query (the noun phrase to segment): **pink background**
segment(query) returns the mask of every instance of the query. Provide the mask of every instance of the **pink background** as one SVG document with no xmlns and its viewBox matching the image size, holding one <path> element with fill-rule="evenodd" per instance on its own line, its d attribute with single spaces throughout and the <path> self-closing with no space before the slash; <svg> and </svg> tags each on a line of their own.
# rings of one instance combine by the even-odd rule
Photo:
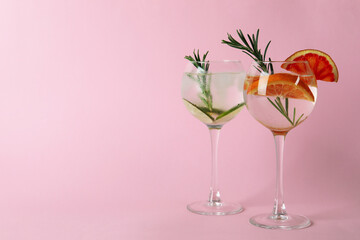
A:
<svg viewBox="0 0 360 240">
<path fill-rule="evenodd" d="M 360 184 L 359 95 L 360 82 L 357 77 L 359 69 L 360 1 L 321 0 L 287 1 L 234 0 L 180 1 L 152 0 L 119 1 L 101 0 L 69 0 L 59 1 L 37 0 L 1 0 L 0 6 L 0 240 L 41 239 L 112 239 L 140 240 L 191 239 L 358 239 L 360 232 Z M 219 150 L 219 176 L 223 200 L 241 201 L 246 210 L 238 215 L 222 217 L 205 217 L 189 213 L 184 206 L 191 201 L 206 199 L 210 182 L 210 142 L 206 127 L 188 113 L 182 103 L 180 93 L 181 76 L 185 65 L 184 55 L 191 53 L 194 48 L 210 51 L 210 59 L 241 59 L 248 68 L 250 59 L 238 50 L 220 44 L 228 32 L 234 34 L 239 27 L 249 34 L 261 28 L 260 39 L 263 49 L 268 40 L 272 40 L 268 55 L 275 60 L 283 60 L 295 51 L 306 48 L 316 48 L 329 53 L 337 64 L 340 74 L 339 83 L 319 83 L 319 96 L 316 108 L 308 120 L 288 135 L 285 147 L 285 198 L 289 212 L 300 213 L 312 218 L 313 226 L 304 230 L 288 231 L 265 230 L 251 226 L 247 220 L 254 214 L 271 211 L 273 201 L 275 170 L 275 153 L 271 133 L 253 119 L 246 110 L 222 129 Z"/>
</svg>

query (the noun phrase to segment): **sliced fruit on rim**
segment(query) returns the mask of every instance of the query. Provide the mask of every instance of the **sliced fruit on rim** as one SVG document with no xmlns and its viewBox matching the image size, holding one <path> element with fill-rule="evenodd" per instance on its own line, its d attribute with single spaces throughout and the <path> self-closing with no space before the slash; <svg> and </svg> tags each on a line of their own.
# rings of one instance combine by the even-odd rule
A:
<svg viewBox="0 0 360 240">
<path fill-rule="evenodd" d="M 247 94 L 259 95 L 272 96 L 281 96 L 287 98 L 304 99 L 310 101 L 314 101 L 314 96 L 311 91 L 307 84 L 300 80 L 298 76 L 286 73 L 278 73 L 271 75 L 263 76 L 249 77 L 249 80 L 252 81 L 251 85 L 248 87 Z"/>
<path fill-rule="evenodd" d="M 286 61 L 308 61 L 311 69 L 315 75 L 316 79 L 329 82 L 338 82 L 338 71 L 337 67 L 331 57 L 327 54 L 321 51 L 313 49 L 307 49 L 301 50 L 296 52 L 286 59 Z M 292 68 L 290 65 L 285 68 L 290 71 L 296 72 L 299 71 L 295 68 Z"/>
<path fill-rule="evenodd" d="M 206 124 L 212 124 L 214 121 L 213 117 L 211 116 L 200 108 L 194 104 L 185 99 L 183 99 L 183 102 L 188 111 L 202 122 Z"/>
</svg>

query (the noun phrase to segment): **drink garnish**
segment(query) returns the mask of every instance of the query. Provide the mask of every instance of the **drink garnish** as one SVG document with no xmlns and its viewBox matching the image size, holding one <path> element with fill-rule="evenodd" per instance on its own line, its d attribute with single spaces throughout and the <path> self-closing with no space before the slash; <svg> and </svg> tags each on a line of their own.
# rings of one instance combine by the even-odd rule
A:
<svg viewBox="0 0 360 240">
<path fill-rule="evenodd" d="M 267 99 L 294 127 L 298 125 L 304 114 L 301 114 L 300 117 L 296 118 L 296 108 L 294 108 L 292 117 L 289 116 L 289 98 L 302 99 L 314 102 L 314 96 L 311 91 L 309 87 L 296 76 L 291 74 L 283 73 L 277 73 L 272 75 L 256 77 L 250 77 L 253 78 L 252 83 L 247 90 L 247 94 L 260 95 L 271 96 L 275 96 L 276 98 L 273 102 L 268 96 Z M 265 92 L 259 92 L 259 79 L 266 77 L 266 81 L 267 83 Z M 283 104 L 279 95 L 285 97 L 285 107 Z"/>
<path fill-rule="evenodd" d="M 247 40 L 242 31 L 243 30 L 237 29 L 237 33 L 242 43 L 239 42 L 233 38 L 231 34 L 227 33 L 228 39 L 230 41 L 222 40 L 222 43 L 234 48 L 239 49 L 246 54 L 251 57 L 254 61 L 258 62 L 261 69 L 257 69 L 261 72 L 261 70 L 264 72 L 269 72 L 269 71 L 273 72 L 272 66 L 270 62 L 270 64 L 264 64 L 263 61 L 271 61 L 271 58 L 268 58 L 268 60 L 266 60 L 266 56 L 268 48 L 271 42 L 271 41 L 268 42 L 265 48 L 264 53 L 261 53 L 261 49 L 258 46 L 259 33 L 259 29 L 257 30 L 256 37 L 253 33 L 251 37 L 248 33 L 247 35 L 249 42 Z"/>
<path fill-rule="evenodd" d="M 210 89 L 211 80 L 208 72 L 210 65 L 209 61 L 205 60 L 209 52 L 208 50 L 201 59 L 200 54 L 198 49 L 196 53 L 195 49 L 193 52 L 193 56 L 185 56 L 185 59 L 189 60 L 194 65 L 197 70 L 196 74 L 188 73 L 188 76 L 192 79 L 198 82 L 201 90 L 199 97 L 205 106 L 206 107 L 199 106 L 183 98 L 186 108 L 201 121 L 207 124 L 215 124 L 225 122 L 230 120 L 241 110 L 245 103 L 240 103 L 226 111 L 214 108 L 213 109 L 212 96 Z"/>
<path fill-rule="evenodd" d="M 286 61 L 308 61 L 311 69 L 315 75 L 316 80 L 320 80 L 330 82 L 338 82 L 338 70 L 336 65 L 330 56 L 324 52 L 314 49 L 307 49 L 301 50 L 296 52 L 286 59 Z M 287 70 L 295 72 L 300 71 L 297 69 L 291 65 L 286 66 Z"/>
<path fill-rule="evenodd" d="M 257 76 L 253 77 L 249 76 L 248 78 L 252 83 L 247 89 L 247 94 L 259 95 L 270 96 L 281 96 L 285 98 L 289 98 L 302 99 L 314 102 L 314 96 L 310 89 L 308 85 L 303 82 L 298 76 L 286 73 L 276 73 L 276 74 L 261 76 Z M 266 87 L 265 91 L 261 91 L 261 87 L 258 86 L 263 79 L 266 83 Z"/>
<path fill-rule="evenodd" d="M 184 57 L 186 59 L 192 62 L 195 67 L 199 70 L 201 71 L 201 69 L 204 73 L 208 72 L 209 66 L 210 66 L 209 61 L 206 61 L 206 58 L 209 52 L 208 50 L 205 54 L 204 53 L 202 60 L 200 57 L 199 49 L 196 54 L 195 48 L 193 52 L 194 58 L 193 57 L 189 55 Z"/>
<path fill-rule="evenodd" d="M 270 40 L 266 45 L 263 55 L 258 45 L 259 43 L 259 28 L 256 33 L 251 35 L 247 34 L 248 41 L 240 28 L 237 33 L 242 43 L 234 39 L 231 34 L 227 33 L 228 41 L 222 39 L 222 43 L 226 44 L 231 47 L 241 50 L 259 64 L 259 68 L 256 69 L 271 81 L 266 84 L 266 89 L 259 88 L 259 81 L 254 81 L 254 76 L 246 79 L 244 87 L 247 86 L 247 94 L 258 94 L 259 90 L 263 90 L 262 95 L 271 96 L 276 96 L 276 99 L 274 103 L 268 96 L 267 98 L 273 107 L 274 106 L 294 127 L 298 124 L 302 118 L 303 114 L 295 121 L 296 117 L 296 107 L 293 111 L 294 115 L 292 121 L 289 116 L 288 105 L 288 97 L 295 98 L 300 98 L 312 101 L 314 101 L 314 97 L 308 86 L 294 76 L 298 82 L 297 84 L 284 75 L 274 74 L 273 65 L 270 63 L 266 64 L 262 61 L 271 61 L 271 58 L 266 59 L 267 50 L 271 42 Z M 283 105 L 279 96 L 285 98 L 285 108 Z M 253 81 L 249 87 L 249 80 L 253 80 Z M 286 76 L 292 76 L 294 75 L 286 74 Z M 271 75 L 267 76 L 269 72 Z"/>
<path fill-rule="evenodd" d="M 298 125 L 299 124 L 301 119 L 304 115 L 304 113 L 300 115 L 300 116 L 296 121 L 296 108 L 294 108 L 293 113 L 293 119 L 291 120 L 289 116 L 288 105 L 288 98 L 285 98 L 285 108 L 283 105 L 281 101 L 280 97 L 276 97 L 275 102 L 275 103 L 268 97 L 267 96 L 268 101 L 291 123 L 291 125 L 294 127 Z"/>
<path fill-rule="evenodd" d="M 198 82 L 202 92 L 199 95 L 199 97 L 204 104 L 208 109 L 210 111 L 212 111 L 212 95 L 210 91 L 210 79 L 208 82 L 207 78 L 208 76 L 206 75 L 208 71 L 210 66 L 209 61 L 206 61 L 206 58 L 209 52 L 209 51 L 205 52 L 201 60 L 199 51 L 198 49 L 197 54 L 195 50 L 193 52 L 193 57 L 189 55 L 184 58 L 188 60 L 194 65 L 197 70 L 197 71 L 196 75 L 188 74 L 189 77 Z"/>
<path fill-rule="evenodd" d="M 195 104 L 185 99 L 183 99 L 184 104 L 188 111 L 202 122 L 206 124 L 219 124 L 224 123 L 230 120 L 236 116 L 241 110 L 245 103 L 241 103 L 233 107 L 226 111 L 218 109 L 214 109 L 212 110 L 214 111 L 210 112 L 206 108 L 198 106 Z"/>
<path fill-rule="evenodd" d="M 214 118 L 206 112 L 201 108 L 196 105 L 185 99 L 183 99 L 183 102 L 185 106 L 188 110 L 188 111 L 202 122 L 206 124 L 211 124 L 214 122 Z"/>
<path fill-rule="evenodd" d="M 236 114 L 240 112 L 242 108 L 245 104 L 245 102 L 243 102 L 233 107 L 228 110 L 223 112 L 218 116 L 217 115 L 216 121 L 222 120 L 220 121 L 225 122 L 226 122 L 232 119 Z"/>
</svg>

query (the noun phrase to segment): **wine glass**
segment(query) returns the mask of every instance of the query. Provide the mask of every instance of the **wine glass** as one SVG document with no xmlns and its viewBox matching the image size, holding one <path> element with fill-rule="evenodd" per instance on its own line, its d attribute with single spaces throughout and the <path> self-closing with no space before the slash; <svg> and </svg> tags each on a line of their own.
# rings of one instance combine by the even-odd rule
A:
<svg viewBox="0 0 360 240">
<path fill-rule="evenodd" d="M 238 114 L 245 104 L 243 96 L 243 90 L 245 74 L 240 61 L 233 61 L 223 60 L 225 61 L 188 62 L 185 71 L 183 75 L 181 91 L 183 102 L 190 113 L 195 117 L 206 125 L 210 132 L 212 155 L 212 162 L 211 183 L 210 192 L 208 200 L 196 202 L 187 205 L 187 209 L 194 213 L 205 215 L 224 215 L 240 213 L 243 209 L 239 203 L 223 202 L 220 197 L 220 193 L 218 184 L 217 161 L 218 140 L 220 131 L 224 124 L 231 120 Z"/>
<path fill-rule="evenodd" d="M 306 217 L 287 213 L 284 202 L 283 189 L 283 153 L 285 137 L 290 130 L 296 127 L 308 118 L 315 105 L 317 97 L 317 85 L 315 77 L 307 61 L 285 62 L 276 61 L 268 62 L 262 62 L 253 62 L 246 77 L 245 86 L 247 89 L 244 94 L 246 99 L 246 105 L 249 112 L 255 119 L 271 131 L 274 136 L 276 151 L 276 186 L 274 207 L 272 213 L 258 215 L 251 218 L 250 223 L 259 227 L 274 229 L 294 229 L 305 228 L 311 224 L 310 220 Z"/>
</svg>

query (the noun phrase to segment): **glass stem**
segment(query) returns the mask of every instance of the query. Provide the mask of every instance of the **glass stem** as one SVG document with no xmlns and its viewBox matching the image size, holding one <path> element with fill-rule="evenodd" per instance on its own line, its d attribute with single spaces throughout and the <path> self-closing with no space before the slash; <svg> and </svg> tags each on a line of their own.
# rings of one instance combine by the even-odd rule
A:
<svg viewBox="0 0 360 240">
<path fill-rule="evenodd" d="M 209 197 L 209 201 L 210 205 L 221 205 L 220 192 L 219 193 L 218 182 L 218 143 L 220 131 L 220 128 L 209 128 L 211 144 L 212 161 L 211 180 L 211 184 Z"/>
<path fill-rule="evenodd" d="M 273 218 L 278 219 L 283 219 L 287 218 L 286 214 L 287 215 L 285 206 L 284 202 L 283 183 L 283 156 L 285 137 L 287 135 L 276 135 L 274 134 L 275 145 L 276 151 L 276 183 L 275 200 L 273 212 Z"/>
</svg>

